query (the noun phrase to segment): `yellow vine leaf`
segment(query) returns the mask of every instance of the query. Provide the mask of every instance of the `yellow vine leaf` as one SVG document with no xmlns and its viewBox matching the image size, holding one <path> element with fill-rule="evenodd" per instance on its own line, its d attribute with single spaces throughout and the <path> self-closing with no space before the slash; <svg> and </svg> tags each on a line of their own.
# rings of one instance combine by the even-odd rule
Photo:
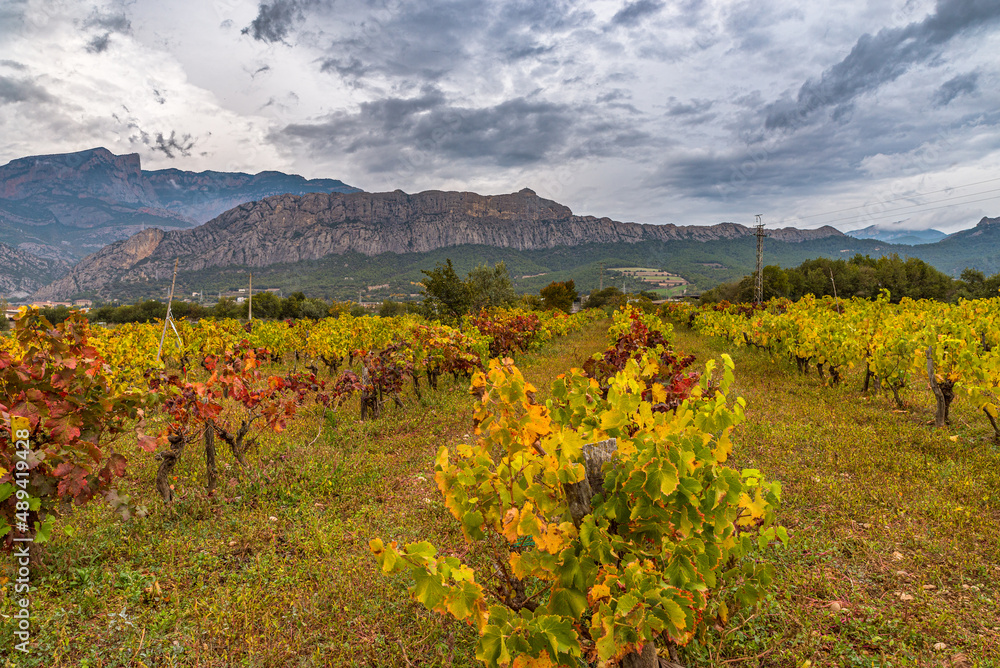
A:
<svg viewBox="0 0 1000 668">
<path fill-rule="evenodd" d="M 747 510 L 750 515 L 745 515 L 738 520 L 737 524 L 741 526 L 747 526 L 751 525 L 757 520 L 763 517 L 767 507 L 766 499 L 762 499 L 760 487 L 755 490 L 755 498 L 751 498 L 746 492 L 742 493 L 738 503 L 739 507 Z"/>
<path fill-rule="evenodd" d="M 518 537 L 517 527 L 518 523 L 518 516 L 519 512 L 517 508 L 511 508 L 504 514 L 503 525 L 503 533 L 509 542 L 515 542 Z"/>
<path fill-rule="evenodd" d="M 529 422 L 525 425 L 526 445 L 530 445 L 539 437 L 549 434 L 551 431 L 551 419 L 545 406 L 529 404 L 525 406 L 526 412 L 529 417 Z"/>
<path fill-rule="evenodd" d="M 538 657 L 533 657 L 525 655 L 521 655 L 515 658 L 511 668 L 549 668 L 556 666 L 547 653 L 543 651 Z"/>
<path fill-rule="evenodd" d="M 729 436 L 732 428 L 726 428 L 722 433 L 718 439 L 718 446 L 713 450 L 713 454 L 717 463 L 724 463 L 727 459 L 733 448 L 731 440 Z"/>
<path fill-rule="evenodd" d="M 592 602 L 595 602 L 606 598 L 610 598 L 610 588 L 604 584 L 595 584 L 590 590 L 589 595 Z"/>
</svg>

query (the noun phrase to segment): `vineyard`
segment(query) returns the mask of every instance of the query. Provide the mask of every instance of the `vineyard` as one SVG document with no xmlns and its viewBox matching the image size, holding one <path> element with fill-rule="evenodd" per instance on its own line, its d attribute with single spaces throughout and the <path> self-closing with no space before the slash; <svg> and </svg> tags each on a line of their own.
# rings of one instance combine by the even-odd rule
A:
<svg viewBox="0 0 1000 668">
<path fill-rule="evenodd" d="M 412 316 L 386 318 L 341 316 L 314 321 L 211 321 L 91 327 L 77 317 L 55 327 L 28 312 L 17 321 L 14 337 L 0 340 L 0 534 L 9 551 L 18 537 L 32 535 L 32 653 L 14 656 L 13 579 L 0 571 L 0 654 L 17 666 L 440 665 L 539 666 L 656 665 L 656 658 L 686 665 L 993 665 L 1000 657 L 995 581 L 1000 573 L 1000 458 L 993 442 L 997 421 L 997 300 L 935 304 L 809 298 L 764 305 L 668 306 L 656 316 L 632 309 L 566 315 L 497 308 L 466 317 L 453 328 Z M 8 415 L 30 423 L 32 457 L 19 466 Z"/>
<path fill-rule="evenodd" d="M 720 305 L 698 309 L 684 305 L 667 306 L 667 316 L 676 322 L 684 322 L 704 335 L 722 337 L 737 347 L 750 346 L 770 352 L 776 359 L 794 359 L 799 372 L 806 374 L 813 366 L 819 379 L 836 386 L 845 371 L 862 366 L 865 371 L 862 392 L 891 392 L 898 410 L 904 408 L 899 392 L 905 388 L 925 388 L 935 404 L 935 426 L 942 427 L 948 423 L 951 405 L 957 396 L 971 402 L 992 427 L 996 439 L 1000 443 L 1000 427 L 997 422 L 1000 405 L 1000 298 L 961 301 L 955 305 L 936 301 L 903 299 L 899 304 L 892 304 L 885 290 L 877 300 L 804 297 L 795 303 L 777 299 L 762 305 Z"/>
</svg>

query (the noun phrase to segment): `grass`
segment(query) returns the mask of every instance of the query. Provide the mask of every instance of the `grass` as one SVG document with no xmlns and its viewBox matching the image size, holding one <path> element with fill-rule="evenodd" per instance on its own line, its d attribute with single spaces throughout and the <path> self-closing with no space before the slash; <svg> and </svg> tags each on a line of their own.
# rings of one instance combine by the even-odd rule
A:
<svg viewBox="0 0 1000 668">
<path fill-rule="evenodd" d="M 942 430 L 933 428 L 933 396 L 921 385 L 905 394 L 907 410 L 896 411 L 891 396 L 861 396 L 861 374 L 850 372 L 841 387 L 827 387 L 815 374 L 800 376 L 789 361 L 772 359 L 766 351 L 733 349 L 725 342 L 678 331 L 677 348 L 703 359 L 730 351 L 736 364 L 736 392 L 747 398 L 747 418 L 735 434 L 734 466 L 759 469 L 783 485 L 783 506 L 778 516 L 793 538 L 788 548 L 777 550 L 773 596 L 751 616 L 731 624 L 720 644 L 716 633 L 712 648 L 687 651 L 690 665 L 711 665 L 728 660 L 735 665 L 790 666 L 985 666 L 1000 665 L 1000 608 L 996 583 L 1000 578 L 1000 456 L 987 420 L 959 397 L 953 406 L 952 426 Z"/>
<path fill-rule="evenodd" d="M 199 450 L 190 445 L 176 470 L 178 501 L 166 509 L 151 487 L 157 462 L 139 451 L 132 453 L 124 490 L 150 509 L 148 517 L 120 523 L 105 504 L 96 503 L 73 510 L 58 521 L 54 539 L 32 571 L 32 654 L 13 652 L 13 604 L 8 581 L 0 605 L 0 661 L 4 666 L 73 667 L 151 666 L 473 666 L 475 637 L 469 626 L 428 612 L 410 600 L 405 579 L 381 577 L 367 547 L 372 537 L 407 542 L 428 539 L 445 552 L 465 549 L 460 529 L 445 510 L 433 479 L 433 460 L 439 446 L 471 438 L 473 398 L 467 393 L 468 381 L 442 380 L 437 393 L 424 388 L 422 401 L 407 392 L 404 410 L 389 405 L 379 419 L 361 423 L 354 403 L 324 415 L 315 409 L 290 422 L 287 431 L 261 439 L 253 469 L 237 479 L 234 463 L 223 455 L 220 490 L 214 499 L 204 493 L 204 471 Z M 527 378 L 543 389 L 558 375 L 606 346 L 606 323 L 597 323 L 516 360 Z"/>
<path fill-rule="evenodd" d="M 446 553 L 466 550 L 459 529 L 443 507 L 433 481 L 433 457 L 439 446 L 470 438 L 472 401 L 463 382 L 447 382 L 420 400 L 407 394 L 405 410 L 389 407 L 379 419 L 360 424 L 354 404 L 325 415 L 315 411 L 293 421 L 287 431 L 261 440 L 253 470 L 238 479 L 230 463 L 216 498 L 204 495 L 202 464 L 192 448 L 177 469 L 179 501 L 165 509 L 151 491 L 155 462 L 147 455 L 132 455 L 125 490 L 150 507 L 149 516 L 122 524 L 101 503 L 74 510 L 58 522 L 56 536 L 32 574 L 33 653 L 14 657 L 11 618 L 0 618 L 0 655 L 8 666 L 472 666 L 475 638 L 469 626 L 431 613 L 409 600 L 404 579 L 379 576 L 366 546 L 372 536 L 403 542 L 428 539 Z M 774 549 L 775 579 L 768 601 L 709 635 L 708 645 L 686 648 L 681 655 L 687 666 L 1000 666 L 1000 457 L 986 420 L 958 397 L 951 427 L 941 431 L 929 426 L 934 402 L 922 387 L 903 394 L 908 410 L 897 412 L 890 396 L 861 397 L 859 373 L 850 371 L 841 387 L 826 387 L 814 374 L 799 376 L 789 362 L 680 330 L 676 348 L 705 359 L 730 351 L 736 362 L 737 392 L 747 399 L 747 420 L 737 429 L 732 466 L 759 469 L 783 485 L 783 506 L 778 517 L 793 537 L 788 549 Z M 603 322 L 517 360 L 543 396 L 551 379 L 605 346 Z M 12 612 L 8 582 L 0 613 Z"/>
</svg>

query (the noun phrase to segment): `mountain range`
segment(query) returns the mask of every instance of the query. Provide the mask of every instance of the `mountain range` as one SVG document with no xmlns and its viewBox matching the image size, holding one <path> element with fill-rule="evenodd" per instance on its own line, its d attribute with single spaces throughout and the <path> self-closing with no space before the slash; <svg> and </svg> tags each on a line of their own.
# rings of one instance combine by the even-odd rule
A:
<svg viewBox="0 0 1000 668">
<path fill-rule="evenodd" d="M 378 299 L 413 294 L 422 270 L 451 258 L 460 273 L 484 262 L 506 261 L 519 291 L 536 291 L 553 280 L 573 279 L 587 291 L 603 283 L 605 267 L 651 266 L 679 273 L 701 289 L 751 273 L 756 255 L 752 228 L 734 223 L 683 226 L 639 224 L 581 215 L 526 188 L 503 196 L 444 191 L 365 193 L 333 179 L 310 180 L 271 171 L 258 174 L 140 170 L 138 156 L 116 156 L 101 148 L 79 153 L 20 159 L 0 168 L 0 242 L 0 296 L 62 299 L 77 297 L 130 300 L 166 295 L 175 260 L 179 262 L 178 293 L 212 293 L 245 286 L 252 271 L 255 285 L 338 299 Z M 983 218 L 977 226 L 933 243 L 912 246 L 845 235 L 835 228 L 767 230 L 764 262 L 788 267 L 817 256 L 848 257 L 853 254 L 919 256 L 955 277 L 967 266 L 989 273 L 1000 271 L 1000 218 Z M 100 250 L 79 260 L 85 242 Z M 196 220 L 214 216 L 196 227 Z"/>
<path fill-rule="evenodd" d="M 703 242 L 747 238 L 753 230 L 731 222 L 708 226 L 649 225 L 617 222 L 607 218 L 574 215 L 569 208 L 524 189 L 514 194 L 487 196 L 464 192 L 429 191 L 411 195 L 400 191 L 380 193 L 281 195 L 243 204 L 194 229 L 165 231 L 150 229 L 110 245 L 79 263 L 63 278 L 37 292 L 38 298 L 58 298 L 97 291 L 112 283 L 141 283 L 169 276 L 176 258 L 187 273 L 235 266 L 255 268 L 317 260 L 350 252 L 368 256 L 420 254 L 458 246 L 477 246 L 525 251 L 538 251 L 585 245 L 629 245 L 677 242 Z M 771 237 L 787 244 L 844 235 L 830 227 L 806 231 L 789 228 L 770 231 Z"/>
<path fill-rule="evenodd" d="M 278 194 L 303 194 L 315 192 L 355 192 L 359 190 L 338 180 L 326 179 L 307 180 L 300 176 L 271 171 L 254 174 L 208 171 L 196 173 L 174 169 L 142 171 L 139 154 L 115 155 L 102 147 L 74 153 L 34 156 L 14 160 L 0 167 L 0 240 L 37 256 L 74 262 L 108 244 L 150 227 L 181 229 L 197 226 L 240 204 Z"/>
</svg>

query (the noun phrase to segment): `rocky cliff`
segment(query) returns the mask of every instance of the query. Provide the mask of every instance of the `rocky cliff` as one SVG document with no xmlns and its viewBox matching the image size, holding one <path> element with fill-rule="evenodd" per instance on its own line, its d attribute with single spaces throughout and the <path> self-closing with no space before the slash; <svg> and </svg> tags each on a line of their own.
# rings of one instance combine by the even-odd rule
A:
<svg viewBox="0 0 1000 668">
<path fill-rule="evenodd" d="M 68 264 L 60 260 L 42 258 L 4 244 L 0 242 L 0 298 L 15 300 L 23 299 L 45 284 L 64 274 L 68 268 Z"/>
<path fill-rule="evenodd" d="M 524 189 L 514 194 L 487 196 L 464 192 L 429 191 L 409 196 L 401 191 L 382 193 L 283 195 L 241 205 L 196 228 L 182 231 L 148 230 L 125 241 L 118 242 L 83 260 L 64 278 L 37 292 L 36 298 L 51 298 L 96 290 L 113 281 L 143 281 L 168 275 L 178 257 L 182 272 L 236 265 L 255 267 L 311 260 L 352 251 L 371 256 L 383 253 L 419 253 L 468 243 L 527 251 L 585 244 L 637 244 L 646 241 L 708 241 L 752 236 L 752 229 L 732 222 L 708 226 L 654 225 L 616 222 L 608 218 L 573 215 L 569 208 Z M 790 243 L 843 235 L 832 227 L 806 231 L 789 228 L 769 231 L 770 238 Z"/>
<path fill-rule="evenodd" d="M 307 180 L 300 176 L 273 172 L 251 174 L 207 171 L 198 173 L 175 170 L 142 171 L 139 154 L 115 155 L 102 147 L 74 153 L 25 157 L 0 166 L 0 237 L 7 243 L 25 248 L 27 244 L 46 255 L 77 259 L 111 242 L 125 238 L 148 227 L 187 229 L 207 221 L 237 205 L 282 193 L 303 194 L 311 192 L 354 192 L 358 190 L 336 180 L 326 179 Z"/>
</svg>

